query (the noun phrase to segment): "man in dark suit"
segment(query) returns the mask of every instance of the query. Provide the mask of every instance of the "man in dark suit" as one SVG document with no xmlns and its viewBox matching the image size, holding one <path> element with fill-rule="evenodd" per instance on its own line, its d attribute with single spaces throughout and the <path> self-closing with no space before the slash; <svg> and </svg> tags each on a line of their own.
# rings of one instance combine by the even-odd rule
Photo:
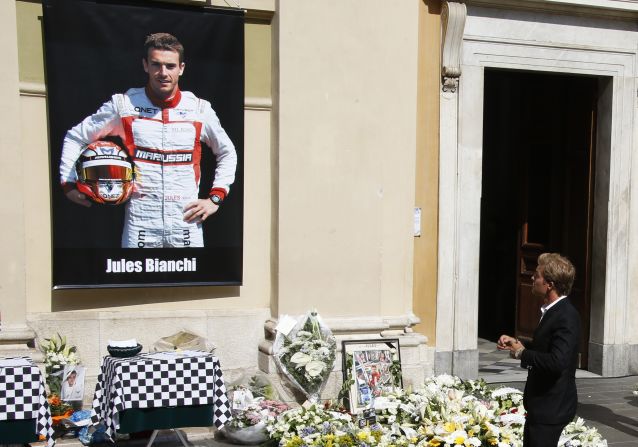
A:
<svg viewBox="0 0 638 447">
<path fill-rule="evenodd" d="M 527 411 L 524 433 L 524 447 L 545 447 L 557 445 L 563 428 L 575 417 L 577 404 L 577 392 L 575 380 L 575 372 L 578 360 L 578 347 L 580 335 L 580 318 L 577 311 L 567 298 L 574 282 L 575 268 L 569 260 L 556 253 L 544 253 L 538 257 L 538 266 L 533 276 L 533 294 L 544 297 L 544 304 L 541 308 L 542 316 L 533 336 L 533 341 L 524 345 L 516 338 L 506 335 L 500 337 L 497 344 L 498 349 L 510 351 L 512 357 L 521 360 L 521 367 L 528 368 L 528 376 L 524 394 L 524 405 Z"/>
</svg>

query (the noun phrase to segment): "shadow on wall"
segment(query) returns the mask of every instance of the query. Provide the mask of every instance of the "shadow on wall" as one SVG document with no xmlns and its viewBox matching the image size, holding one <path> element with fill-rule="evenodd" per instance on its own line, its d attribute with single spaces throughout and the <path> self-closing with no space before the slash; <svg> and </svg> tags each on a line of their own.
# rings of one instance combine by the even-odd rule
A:
<svg viewBox="0 0 638 447">
<path fill-rule="evenodd" d="M 235 298 L 240 296 L 240 286 L 208 286 L 206 287 L 175 287 L 141 288 L 117 288 L 95 289 L 57 290 L 52 291 L 52 311 L 91 310 L 95 309 L 153 304 L 188 301 L 204 299 Z"/>
</svg>

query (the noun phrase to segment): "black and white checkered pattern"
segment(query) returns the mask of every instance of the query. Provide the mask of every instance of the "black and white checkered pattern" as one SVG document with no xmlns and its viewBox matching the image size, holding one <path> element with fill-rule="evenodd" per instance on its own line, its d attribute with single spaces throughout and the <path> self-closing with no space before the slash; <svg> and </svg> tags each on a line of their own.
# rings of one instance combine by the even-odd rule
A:
<svg viewBox="0 0 638 447">
<path fill-rule="evenodd" d="M 45 437 L 49 446 L 54 446 L 52 418 L 49 409 L 43 377 L 38 367 L 34 365 L 31 359 L 27 357 L 20 357 L 29 361 L 30 365 L 20 366 L 0 367 L 0 420 L 15 420 L 36 419 L 35 433 Z"/>
<path fill-rule="evenodd" d="M 103 359 L 94 397 L 91 423 L 96 424 L 103 420 L 107 427 L 106 434 L 112 438 L 119 425 L 119 412 L 127 409 L 203 405 L 214 405 L 213 422 L 218 429 L 231 419 L 231 413 L 221 369 L 218 358 L 202 351 L 202 356 L 190 357 L 178 357 L 167 359 L 154 359 L 142 355 L 129 358 L 116 358 L 108 356 Z"/>
</svg>

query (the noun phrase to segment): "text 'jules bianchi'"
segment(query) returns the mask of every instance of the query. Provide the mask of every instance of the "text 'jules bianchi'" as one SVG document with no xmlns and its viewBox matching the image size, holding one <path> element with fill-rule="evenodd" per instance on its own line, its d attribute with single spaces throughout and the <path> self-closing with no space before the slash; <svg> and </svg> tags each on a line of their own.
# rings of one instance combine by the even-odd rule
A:
<svg viewBox="0 0 638 447">
<path fill-rule="evenodd" d="M 106 273 L 130 273 L 153 272 L 197 272 L 196 257 L 191 258 L 185 258 L 178 260 L 164 260 L 156 258 L 147 258 L 143 261 L 141 260 L 113 259 L 108 258 L 106 261 Z"/>
</svg>

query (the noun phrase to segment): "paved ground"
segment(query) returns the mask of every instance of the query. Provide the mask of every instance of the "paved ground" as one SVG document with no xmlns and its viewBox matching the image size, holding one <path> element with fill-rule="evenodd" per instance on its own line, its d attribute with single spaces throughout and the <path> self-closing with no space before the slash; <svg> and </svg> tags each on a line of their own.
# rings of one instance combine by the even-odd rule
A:
<svg viewBox="0 0 638 447">
<path fill-rule="evenodd" d="M 632 392 L 638 383 L 638 376 L 615 378 L 604 378 L 580 369 L 577 373 L 577 384 L 579 395 L 578 415 L 587 421 L 587 425 L 596 427 L 608 442 L 609 447 L 638 447 L 638 396 L 634 396 Z M 526 378 L 527 371 L 519 367 L 519 362 L 508 358 L 507 354 L 496 350 L 494 342 L 479 339 L 479 376 L 494 386 L 505 385 L 523 389 Z M 181 431 L 186 435 L 189 445 L 195 447 L 229 447 L 229 445 L 214 439 L 212 429 L 206 428 L 192 428 Z M 154 443 L 159 447 L 178 447 L 182 445 L 173 431 L 162 431 Z M 82 447 L 77 439 L 59 439 L 57 445 L 61 447 Z M 146 445 L 147 439 L 121 441 L 117 444 L 133 447 L 142 447 Z"/>
<path fill-rule="evenodd" d="M 610 447 L 621 447 L 638 446 L 638 396 L 634 396 L 632 392 L 638 384 L 638 376 L 632 376 L 616 378 L 604 378 L 586 371 L 578 370 L 577 375 L 577 385 L 579 396 L 579 403 L 577 415 L 586 420 L 588 425 L 596 427 L 607 441 Z M 523 389 L 526 379 L 527 371 L 518 366 L 520 362 L 508 358 L 507 354 L 496 350 L 494 342 L 479 340 L 479 376 L 494 386 L 505 385 Z"/>
</svg>

